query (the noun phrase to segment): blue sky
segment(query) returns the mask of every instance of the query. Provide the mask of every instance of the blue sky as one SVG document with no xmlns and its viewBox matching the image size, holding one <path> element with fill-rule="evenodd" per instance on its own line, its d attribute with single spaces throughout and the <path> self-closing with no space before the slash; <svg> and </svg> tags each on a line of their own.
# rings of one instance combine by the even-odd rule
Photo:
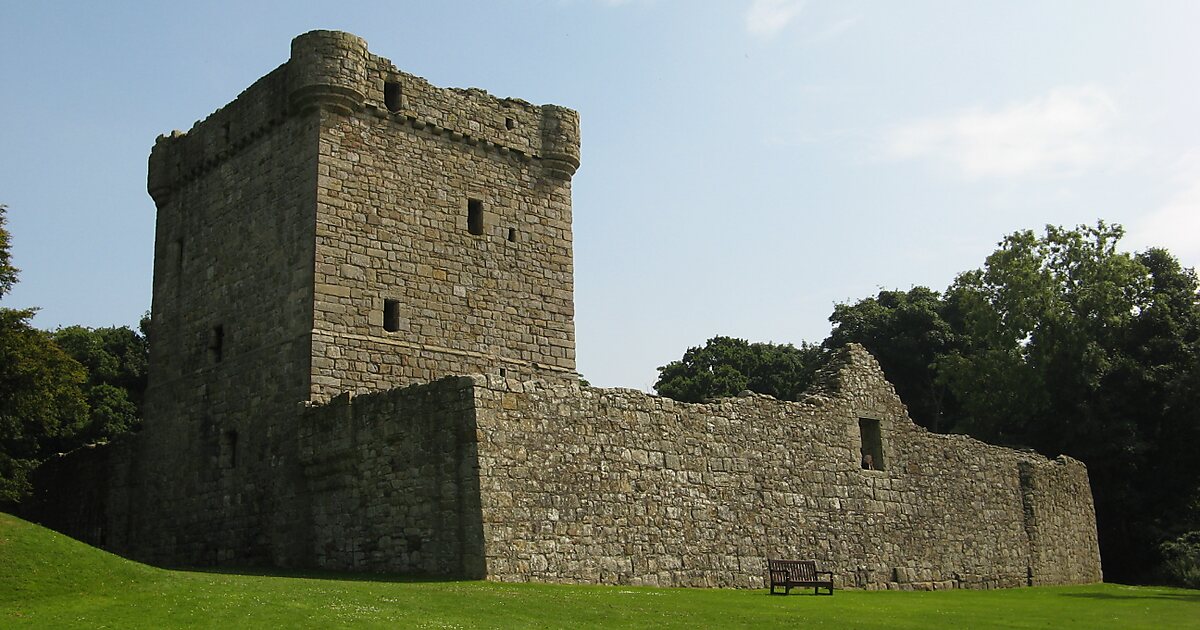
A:
<svg viewBox="0 0 1200 630">
<path fill-rule="evenodd" d="M 1127 226 L 1126 249 L 1166 246 L 1189 267 L 1200 261 L 1200 3 L 1156 1 L 871 2 L 850 0 L 562 0 L 477 2 L 31 2 L 0 0 L 0 203 L 6 203 L 21 280 L 3 306 L 39 306 L 38 326 L 133 324 L 150 305 L 154 205 L 145 192 L 146 158 L 157 134 L 190 127 L 288 58 L 290 38 L 317 27 L 353 31 L 400 68 L 446 87 L 481 87 L 496 95 L 570 106 L 582 113 L 583 163 L 574 180 L 578 367 L 594 384 L 649 389 L 660 366 L 717 333 L 779 343 L 823 340 L 834 303 L 870 296 L 882 288 L 946 287 L 958 272 L 977 267 L 1007 232 L 1106 220 Z"/>
</svg>

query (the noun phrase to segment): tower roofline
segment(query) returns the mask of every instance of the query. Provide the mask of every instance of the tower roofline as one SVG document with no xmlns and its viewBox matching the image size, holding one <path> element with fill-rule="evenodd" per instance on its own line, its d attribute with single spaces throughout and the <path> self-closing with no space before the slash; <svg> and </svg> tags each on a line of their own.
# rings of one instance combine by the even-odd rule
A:
<svg viewBox="0 0 1200 630">
<path fill-rule="evenodd" d="M 535 105 L 521 99 L 496 97 L 481 89 L 437 88 L 421 77 L 399 71 L 390 60 L 370 53 L 364 40 L 351 33 L 316 29 L 293 38 L 289 60 L 247 88 L 236 99 L 186 130 L 158 136 L 149 158 L 148 191 L 159 208 L 169 201 L 179 187 L 215 167 L 289 117 L 320 110 L 338 114 L 360 111 L 477 148 L 498 152 L 520 161 L 541 160 L 551 176 L 568 181 L 579 166 L 579 119 L 577 111 L 557 105 Z"/>
</svg>

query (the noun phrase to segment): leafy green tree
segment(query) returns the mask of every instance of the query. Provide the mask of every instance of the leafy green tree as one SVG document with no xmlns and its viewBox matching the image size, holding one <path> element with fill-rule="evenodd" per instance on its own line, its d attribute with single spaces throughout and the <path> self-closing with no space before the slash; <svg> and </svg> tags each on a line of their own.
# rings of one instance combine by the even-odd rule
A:
<svg viewBox="0 0 1200 630">
<path fill-rule="evenodd" d="M 1194 271 L 1182 268 L 1165 250 L 1153 249 L 1138 254 L 1135 259 L 1148 270 L 1147 288 L 1132 320 L 1119 339 L 1120 352 L 1096 393 L 1097 415 L 1115 440 L 1128 437 L 1121 448 L 1093 441 L 1096 476 L 1113 491 L 1107 496 L 1097 496 L 1098 507 L 1109 520 L 1102 532 L 1113 526 L 1110 538 L 1127 536 L 1136 544 L 1109 552 L 1115 567 L 1144 565 L 1156 541 L 1173 538 L 1189 531 L 1200 530 L 1200 470 L 1196 465 L 1196 447 L 1200 440 L 1200 348 L 1200 308 L 1197 297 L 1200 286 Z"/>
<path fill-rule="evenodd" d="M 87 413 L 87 406 L 80 388 L 85 377 L 83 368 L 53 343 L 50 335 L 31 326 L 33 310 L 0 308 L 0 503 L 17 501 L 29 492 L 28 474 L 44 456 L 46 448 L 56 440 L 73 434 Z M 9 232 L 5 229 L 6 207 L 0 204 L 0 297 L 7 293 L 17 279 L 17 270 L 11 263 Z"/>
<path fill-rule="evenodd" d="M 0 309 L 0 502 L 17 501 L 29 491 L 28 474 L 46 455 L 48 448 L 74 434 L 89 412 L 81 388 L 86 376 L 82 367 L 54 344 L 49 334 L 29 325 L 32 310 Z"/>
<path fill-rule="evenodd" d="M 1200 589 L 1200 531 L 1192 531 L 1171 540 L 1165 542 L 1160 545 L 1160 552 L 1164 558 L 1164 568 L 1170 578 L 1185 587 L 1195 589 Z"/>
<path fill-rule="evenodd" d="M 52 335 L 55 342 L 72 357 L 84 366 L 88 375 L 85 392 L 90 408 L 90 415 L 87 424 L 73 440 L 78 444 L 101 439 L 108 439 L 140 427 L 142 402 L 146 385 L 148 364 L 148 345 L 144 335 L 127 327 L 114 327 L 91 329 L 79 326 L 72 326 L 57 330 Z"/>
<path fill-rule="evenodd" d="M 35 329 L 30 322 L 35 310 L 0 308 L 0 502 L 17 502 L 29 492 L 29 473 L 52 452 L 70 450 L 88 442 L 110 438 L 139 427 L 147 374 L 148 346 L 145 334 L 149 316 L 143 319 L 140 332 L 124 327 L 90 329 L 74 325 L 51 333 Z M 0 298 L 16 282 L 18 270 L 11 263 L 9 232 L 4 228 L 6 208 L 0 204 Z"/>
<path fill-rule="evenodd" d="M 1121 353 L 1120 338 L 1146 300 L 1149 272 L 1129 254 L 1116 251 L 1122 228 L 1101 223 L 1095 227 L 1083 226 L 1072 231 L 1049 226 L 1043 238 L 1025 230 L 1006 237 L 998 250 L 987 258 L 984 268 L 961 274 L 948 291 L 949 308 L 960 318 L 967 344 L 944 360 L 939 372 L 958 398 L 972 434 L 994 440 L 1024 440 L 1039 449 L 1069 445 L 1068 455 L 1083 446 L 1077 441 L 1086 438 L 1075 424 L 1094 414 L 1095 393 Z M 1093 435 L 1094 424 L 1089 422 L 1088 435 Z"/>
<path fill-rule="evenodd" d="M 660 395 L 686 402 L 699 402 L 710 398 L 734 396 L 745 390 L 766 394 L 785 400 L 793 400 L 808 387 L 824 356 L 821 346 L 803 344 L 799 349 L 789 344 L 751 343 L 745 340 L 722 336 L 710 338 L 703 347 L 694 347 L 687 350 L 682 358 L 659 368 L 659 378 L 654 387 Z"/>
<path fill-rule="evenodd" d="M 946 318 L 961 331 L 961 344 L 936 361 L 935 372 L 961 408 L 957 427 L 985 440 L 1030 446 L 1046 454 L 1066 453 L 1087 463 L 1092 481 L 1106 574 L 1119 579 L 1145 579 L 1158 541 L 1185 531 L 1196 521 L 1188 505 L 1200 486 L 1194 451 L 1200 440 L 1200 317 L 1197 278 L 1164 250 L 1152 249 L 1136 255 L 1117 251 L 1123 229 L 1102 223 L 1070 229 L 1049 226 L 1041 237 L 1027 230 L 1007 236 L 981 269 L 961 274 L 946 293 Z"/>
<path fill-rule="evenodd" d="M 862 344 L 877 360 L 898 394 L 908 407 L 910 415 L 916 423 L 938 432 L 953 431 L 956 412 L 956 401 L 943 382 L 937 379 L 936 362 L 961 345 L 960 335 L 947 319 L 947 306 L 938 293 L 926 287 L 916 287 L 906 291 L 880 291 L 877 296 L 861 300 L 853 304 L 837 304 L 829 319 L 833 324 L 832 332 L 823 344 L 830 350 L 852 342 Z"/>
<path fill-rule="evenodd" d="M 1195 450 L 1200 441 L 1200 306 L 1200 285 L 1193 270 L 1185 269 L 1164 249 L 1152 249 L 1135 254 L 1118 251 L 1123 229 L 1101 222 L 1072 229 L 1048 226 L 1043 234 L 1023 230 L 1005 237 L 981 268 L 961 274 L 942 295 L 922 286 L 905 291 L 881 291 L 877 296 L 835 307 L 827 348 L 858 341 L 874 354 L 918 423 L 936 431 L 964 432 L 994 443 L 1033 447 L 1047 455 L 1066 453 L 1089 465 L 1106 576 L 1127 580 L 1148 579 L 1163 542 L 1200 529 L 1200 473 Z"/>
<path fill-rule="evenodd" d="M 10 235 L 5 227 L 7 206 L 0 203 L 0 298 L 7 294 L 16 281 L 19 270 L 11 263 L 11 250 Z"/>
</svg>

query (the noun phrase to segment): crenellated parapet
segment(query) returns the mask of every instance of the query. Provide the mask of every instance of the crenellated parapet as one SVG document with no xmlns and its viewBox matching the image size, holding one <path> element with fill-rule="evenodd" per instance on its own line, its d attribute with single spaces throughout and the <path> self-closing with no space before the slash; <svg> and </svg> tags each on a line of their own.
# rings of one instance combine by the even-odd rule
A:
<svg viewBox="0 0 1200 630">
<path fill-rule="evenodd" d="M 158 137 L 149 157 L 148 172 L 148 191 L 159 209 L 169 202 L 180 187 L 222 163 L 230 156 L 256 141 L 285 120 L 289 113 L 286 88 L 287 68 L 286 63 L 260 79 L 240 94 L 238 98 L 192 126 L 188 132 L 176 130 Z"/>
<path fill-rule="evenodd" d="M 237 99 L 184 132 L 177 131 L 159 137 L 150 156 L 148 190 L 159 207 L 168 202 L 180 186 L 221 163 L 229 154 L 254 141 L 289 117 L 310 115 L 315 112 L 344 116 L 354 115 L 384 118 L 419 133 L 437 136 L 481 150 L 494 151 L 518 162 L 540 162 L 550 180 L 569 181 L 580 164 L 579 115 L 573 110 L 555 105 L 534 105 L 520 99 L 498 98 L 480 89 L 437 88 L 421 77 L 399 71 L 390 60 L 370 53 L 364 40 L 349 33 L 317 30 L 299 36 L 292 40 L 290 60 L 245 90 Z"/>
</svg>

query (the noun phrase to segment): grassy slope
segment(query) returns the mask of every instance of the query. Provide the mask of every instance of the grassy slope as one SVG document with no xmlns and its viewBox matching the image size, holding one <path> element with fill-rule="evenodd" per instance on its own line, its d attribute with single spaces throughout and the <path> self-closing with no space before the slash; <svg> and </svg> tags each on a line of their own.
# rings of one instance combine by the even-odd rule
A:
<svg viewBox="0 0 1200 630">
<path fill-rule="evenodd" d="M 703 627 L 788 625 L 821 628 L 1065 628 L 1200 628 L 1200 591 L 1104 585 L 986 591 L 953 591 L 926 593 L 839 592 L 833 597 L 771 597 L 760 591 L 638 588 L 454 582 L 377 581 L 355 576 L 267 576 L 158 570 L 122 559 L 0 512 L 0 627 L 18 626 L 41 627 L 395 627 L 436 628 L 485 627 Z"/>
</svg>

